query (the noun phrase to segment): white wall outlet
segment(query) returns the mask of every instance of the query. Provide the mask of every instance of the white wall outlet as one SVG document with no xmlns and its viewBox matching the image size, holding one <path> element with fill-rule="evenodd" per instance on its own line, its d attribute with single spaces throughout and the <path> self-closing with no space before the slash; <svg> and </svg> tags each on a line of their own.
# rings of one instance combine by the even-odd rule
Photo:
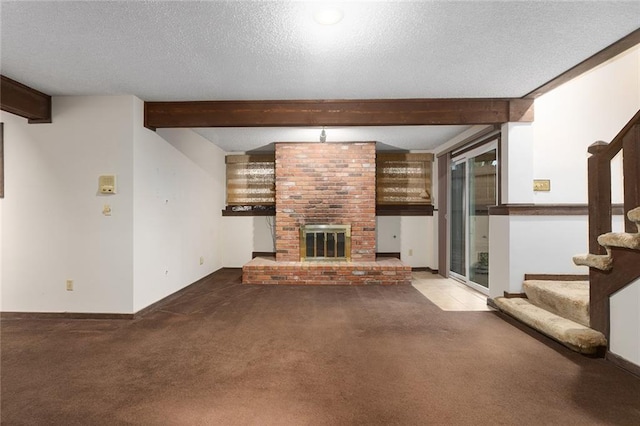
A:
<svg viewBox="0 0 640 426">
<path fill-rule="evenodd" d="M 413 256 L 413 249 L 409 249 L 408 251 L 408 255 L 411 256 Z"/>
<path fill-rule="evenodd" d="M 204 257 L 202 256 L 200 256 L 199 260 L 199 264 L 202 265 L 204 264 Z"/>
<path fill-rule="evenodd" d="M 69 291 L 73 291 L 74 289 L 74 285 L 73 280 L 66 280 L 66 290 Z"/>
</svg>

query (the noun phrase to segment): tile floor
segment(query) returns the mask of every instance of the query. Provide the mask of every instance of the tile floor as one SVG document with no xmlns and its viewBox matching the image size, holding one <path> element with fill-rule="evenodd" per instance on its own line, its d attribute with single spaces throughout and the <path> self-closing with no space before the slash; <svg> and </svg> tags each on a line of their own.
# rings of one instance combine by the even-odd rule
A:
<svg viewBox="0 0 640 426">
<path fill-rule="evenodd" d="M 444 311 L 487 311 L 494 310 L 486 304 L 487 296 L 455 280 L 448 278 L 444 278 L 439 275 L 421 271 L 412 273 L 412 285 L 426 297 Z"/>
</svg>

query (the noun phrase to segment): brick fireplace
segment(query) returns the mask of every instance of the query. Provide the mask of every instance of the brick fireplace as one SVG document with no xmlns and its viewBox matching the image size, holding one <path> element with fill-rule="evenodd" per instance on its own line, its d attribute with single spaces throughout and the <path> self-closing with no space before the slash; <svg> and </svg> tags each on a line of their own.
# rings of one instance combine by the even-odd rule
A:
<svg viewBox="0 0 640 426">
<path fill-rule="evenodd" d="M 410 280 L 410 268 L 396 259 L 387 259 L 377 263 L 375 256 L 375 181 L 376 175 L 375 142 L 352 142 L 348 143 L 277 143 L 275 147 L 276 169 L 276 259 L 256 258 L 243 267 L 243 282 L 255 284 L 408 284 Z M 301 225 L 328 225 L 347 226 L 350 230 L 350 252 L 346 257 L 350 260 L 301 260 Z"/>
</svg>

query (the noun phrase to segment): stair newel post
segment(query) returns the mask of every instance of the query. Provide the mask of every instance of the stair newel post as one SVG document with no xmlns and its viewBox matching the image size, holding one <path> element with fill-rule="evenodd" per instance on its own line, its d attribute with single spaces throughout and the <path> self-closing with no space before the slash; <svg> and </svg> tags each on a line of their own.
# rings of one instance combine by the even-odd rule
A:
<svg viewBox="0 0 640 426">
<path fill-rule="evenodd" d="M 623 155 L 624 194 L 624 205 L 625 231 L 629 233 L 640 232 L 634 223 L 630 221 L 627 215 L 630 210 L 640 206 L 640 124 L 635 124 L 631 130 L 624 136 L 622 149 Z"/>
<path fill-rule="evenodd" d="M 599 235 L 610 232 L 612 228 L 611 199 L 611 166 L 609 158 L 605 155 L 602 155 L 608 146 L 608 142 L 598 141 L 589 146 L 588 151 L 591 155 L 588 159 L 588 202 L 589 224 L 589 252 L 595 254 L 605 254 L 605 249 L 598 244 L 597 239 Z"/>
<path fill-rule="evenodd" d="M 587 148 L 591 155 L 588 159 L 588 201 L 589 223 L 589 252 L 595 254 L 606 254 L 605 250 L 597 241 L 598 236 L 611 231 L 612 227 L 611 198 L 611 162 L 605 152 L 610 144 L 603 141 L 597 141 Z M 590 280 L 590 327 L 601 332 L 608 338 L 609 334 L 608 320 L 609 316 L 609 298 L 602 293 L 603 280 L 606 279 L 605 273 L 595 268 L 590 268 L 589 274 Z"/>
</svg>

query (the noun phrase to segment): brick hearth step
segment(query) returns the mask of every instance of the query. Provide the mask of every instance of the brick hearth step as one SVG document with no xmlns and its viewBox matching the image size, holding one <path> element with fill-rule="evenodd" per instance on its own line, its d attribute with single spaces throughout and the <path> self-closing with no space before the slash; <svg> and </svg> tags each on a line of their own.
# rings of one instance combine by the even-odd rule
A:
<svg viewBox="0 0 640 426">
<path fill-rule="evenodd" d="M 500 310 L 568 347 L 571 349 L 580 353 L 592 355 L 597 353 L 602 347 L 606 347 L 607 342 L 605 336 L 599 332 L 583 325 L 565 318 L 559 316 L 533 304 L 528 299 L 522 298 L 508 298 L 500 297 L 494 299 L 494 303 Z"/>
<path fill-rule="evenodd" d="M 325 261 L 307 261 L 303 262 L 277 261 L 270 257 L 256 257 L 243 266 L 243 274 L 242 283 L 247 284 L 290 285 L 411 285 L 411 267 L 394 258 L 386 258 L 371 262 Z"/>
</svg>

